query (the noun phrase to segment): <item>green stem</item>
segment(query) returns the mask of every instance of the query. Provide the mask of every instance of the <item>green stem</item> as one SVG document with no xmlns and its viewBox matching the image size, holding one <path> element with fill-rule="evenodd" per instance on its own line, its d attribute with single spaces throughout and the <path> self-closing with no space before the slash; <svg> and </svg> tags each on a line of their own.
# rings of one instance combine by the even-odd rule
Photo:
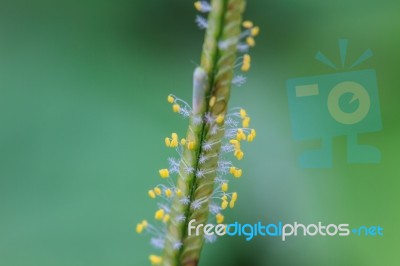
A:
<svg viewBox="0 0 400 266">
<path fill-rule="evenodd" d="M 214 189 L 214 183 L 221 142 L 224 135 L 224 128 L 223 123 L 218 123 L 214 120 L 219 116 L 225 116 L 230 96 L 230 90 L 237 50 L 237 44 L 241 30 L 240 27 L 246 0 L 212 0 L 212 10 L 209 15 L 207 28 L 200 67 L 196 69 L 194 76 L 193 109 L 193 114 L 190 120 L 186 141 L 195 143 L 194 149 L 184 148 L 180 166 L 180 170 L 176 186 L 189 198 L 190 204 L 184 204 L 177 196 L 174 200 L 171 209 L 171 219 L 167 227 L 167 236 L 164 250 L 163 263 L 167 266 L 197 266 L 205 237 L 201 234 L 197 236 L 193 234 L 189 236 L 187 232 L 187 227 L 190 220 L 195 219 L 197 224 L 207 222 L 209 213 L 209 201 Z M 202 201 L 200 209 L 193 210 L 189 207 L 193 201 Z M 200 168 L 206 170 L 206 174 L 202 177 L 196 177 L 196 170 Z M 207 143 L 215 143 L 210 150 L 202 150 L 202 144 Z M 199 156 L 207 156 L 208 160 L 203 164 L 199 164 Z M 214 118 L 213 122 L 206 122 L 204 118 L 207 113 Z M 215 103 L 211 106 L 207 103 L 215 96 Z M 222 42 L 227 44 L 223 49 L 219 47 Z M 219 128 L 217 131 L 211 130 L 215 127 Z M 183 246 L 176 246 L 180 242 Z M 194 171 L 186 171 L 190 168 Z M 179 219 L 183 216 L 185 220 Z"/>
</svg>

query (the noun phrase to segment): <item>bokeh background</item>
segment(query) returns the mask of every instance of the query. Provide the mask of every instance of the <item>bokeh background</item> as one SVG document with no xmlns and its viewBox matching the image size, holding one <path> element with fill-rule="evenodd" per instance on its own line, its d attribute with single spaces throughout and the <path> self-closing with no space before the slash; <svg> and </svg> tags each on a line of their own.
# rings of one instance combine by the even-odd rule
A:
<svg viewBox="0 0 400 266">
<path fill-rule="evenodd" d="M 151 219 L 156 206 L 146 195 L 146 191 L 158 182 L 157 171 L 166 165 L 166 160 L 173 152 L 164 147 L 162 139 L 173 131 L 184 134 L 187 122 L 172 113 L 165 97 L 171 92 L 190 100 L 192 73 L 199 59 L 204 34 L 194 24 L 195 11 L 191 0 L 152 1 L 146 0 L 34 0 L 0 0 L 0 266 L 148 265 L 147 256 L 155 251 L 148 244 L 148 238 L 134 233 L 135 224 L 143 218 Z M 236 208 L 227 214 L 227 221 L 255 222 L 264 221 L 346 223 L 353 225 L 382 225 L 384 237 L 338 237 L 292 238 L 285 242 L 277 238 L 257 238 L 250 242 L 240 238 L 223 238 L 204 249 L 201 265 L 273 266 L 298 265 L 399 265 L 399 215 L 400 81 L 399 77 L 400 61 L 400 2 L 388 0 L 344 0 L 330 1 L 308 0 L 249 0 L 245 17 L 254 21 L 262 30 L 256 46 L 251 52 L 254 61 L 245 87 L 232 89 L 232 106 L 244 106 L 252 116 L 252 125 L 259 131 L 254 145 L 245 146 L 246 158 L 240 164 L 245 173 L 240 181 L 232 183 L 240 198 Z M 335 62 L 340 62 L 337 42 L 339 38 L 349 38 L 348 60 L 353 61 L 369 47 L 375 56 L 356 69 L 374 68 L 377 73 L 383 123 L 383 131 L 361 135 L 361 141 L 378 147 L 382 153 L 382 163 L 375 165 L 350 165 L 346 163 L 346 141 L 344 137 L 334 138 L 334 168 L 317 170 L 299 168 L 297 158 L 301 151 L 319 142 L 296 143 L 292 138 L 285 83 L 288 78 L 334 73 L 332 69 L 314 60 L 315 53 L 320 49 Z"/>
</svg>

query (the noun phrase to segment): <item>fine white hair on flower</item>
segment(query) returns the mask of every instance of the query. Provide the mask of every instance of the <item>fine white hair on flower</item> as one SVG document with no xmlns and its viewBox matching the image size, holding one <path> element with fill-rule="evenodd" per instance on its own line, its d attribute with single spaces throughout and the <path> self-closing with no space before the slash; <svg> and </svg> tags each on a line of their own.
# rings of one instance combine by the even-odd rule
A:
<svg viewBox="0 0 400 266">
<path fill-rule="evenodd" d="M 237 43 L 237 48 L 239 52 L 243 53 L 247 53 L 249 50 L 249 46 L 247 44 L 243 43 L 239 43 L 238 45 Z"/>
<path fill-rule="evenodd" d="M 207 141 L 203 143 L 202 147 L 204 151 L 210 151 L 212 148 L 213 143 L 209 142 L 211 141 Z"/>
<path fill-rule="evenodd" d="M 204 240 L 205 238 L 206 243 L 213 243 L 217 240 L 217 236 L 214 234 L 212 235 L 204 235 Z"/>
<path fill-rule="evenodd" d="M 188 174 L 192 174 L 194 172 L 194 168 L 187 165 L 185 165 L 184 168 L 185 173 Z"/>
<path fill-rule="evenodd" d="M 199 162 L 200 164 L 204 164 L 208 159 L 208 156 L 207 156 L 203 154 L 201 154 L 199 158 Z"/>
<path fill-rule="evenodd" d="M 209 208 L 210 213 L 214 215 L 218 214 L 223 209 L 220 206 L 215 203 L 210 203 Z"/>
<path fill-rule="evenodd" d="M 180 200 L 180 201 L 183 205 L 187 205 L 191 202 L 190 201 L 189 197 L 185 196 L 186 197 L 182 197 Z"/>
<path fill-rule="evenodd" d="M 191 209 L 193 210 L 197 210 L 201 208 L 203 202 L 201 201 L 203 200 L 194 200 L 191 204 Z"/>
<path fill-rule="evenodd" d="M 222 152 L 227 153 L 233 152 L 235 149 L 235 147 L 231 144 L 227 143 L 229 144 L 226 144 L 222 145 L 221 150 Z"/>
<path fill-rule="evenodd" d="M 152 246 L 158 249 L 162 249 L 164 248 L 165 240 L 164 238 L 157 237 L 153 237 L 152 239 L 151 237 L 150 243 Z"/>
<path fill-rule="evenodd" d="M 204 118 L 206 123 L 211 124 L 214 122 L 214 119 L 211 113 L 206 113 Z"/>
<path fill-rule="evenodd" d="M 186 217 L 182 214 L 178 215 L 177 215 L 175 219 L 176 221 L 176 222 L 180 223 L 185 221 L 186 219 Z"/>
<path fill-rule="evenodd" d="M 212 9 L 211 4 L 206 1 L 197 1 L 195 4 L 196 9 L 200 12 L 205 13 L 207 13 L 211 11 Z"/>
<path fill-rule="evenodd" d="M 232 38 L 222 41 L 219 42 L 218 45 L 221 50 L 225 50 L 229 48 L 231 46 L 237 44 L 238 40 L 239 39 L 235 37 L 233 38 Z"/>
<path fill-rule="evenodd" d="M 196 21 L 196 23 L 200 29 L 205 29 L 209 26 L 208 25 L 207 19 L 199 15 L 197 15 L 196 18 L 195 23 Z"/>
<path fill-rule="evenodd" d="M 196 125 L 200 125 L 202 122 L 202 117 L 198 115 L 195 115 L 191 118 L 193 119 L 193 123 Z"/>
<path fill-rule="evenodd" d="M 218 133 L 218 127 L 219 126 L 215 125 L 211 127 L 210 132 L 211 135 L 214 135 Z"/>
<path fill-rule="evenodd" d="M 161 203 L 159 203 L 157 204 L 159 208 L 164 210 L 165 212 L 166 213 L 170 213 L 170 209 L 169 206 L 166 205 Z"/>
<path fill-rule="evenodd" d="M 178 173 L 179 171 L 179 160 L 175 158 L 171 158 L 173 157 L 169 158 L 168 157 L 169 168 L 169 172 L 172 173 Z"/>
<path fill-rule="evenodd" d="M 198 169 L 196 172 L 196 176 L 197 178 L 201 178 L 205 177 L 206 171 L 202 169 Z"/>
<path fill-rule="evenodd" d="M 245 76 L 241 75 L 238 75 L 234 77 L 232 81 L 232 84 L 236 86 L 240 87 L 246 83 L 247 79 Z"/>
<path fill-rule="evenodd" d="M 178 241 L 177 241 L 173 243 L 173 249 L 175 250 L 179 250 L 182 246 L 182 242 Z"/>
</svg>

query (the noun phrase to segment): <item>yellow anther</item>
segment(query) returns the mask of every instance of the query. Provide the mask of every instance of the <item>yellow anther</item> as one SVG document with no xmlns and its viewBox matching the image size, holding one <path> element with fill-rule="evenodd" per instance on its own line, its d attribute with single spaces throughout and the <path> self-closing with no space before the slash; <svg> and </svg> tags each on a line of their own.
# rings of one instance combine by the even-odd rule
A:
<svg viewBox="0 0 400 266">
<path fill-rule="evenodd" d="M 221 204 L 221 208 L 224 210 L 227 208 L 229 203 L 227 202 L 229 201 L 223 200 Z"/>
<path fill-rule="evenodd" d="M 155 197 L 156 199 L 156 195 L 154 191 L 153 190 L 149 190 L 148 193 L 149 197 L 154 199 Z"/>
<path fill-rule="evenodd" d="M 234 173 L 233 174 L 234 177 L 236 178 L 240 178 L 242 175 L 242 170 L 240 169 L 235 169 Z"/>
<path fill-rule="evenodd" d="M 142 223 L 142 225 L 145 227 L 143 228 L 147 228 L 148 224 L 147 220 L 143 220 Z"/>
<path fill-rule="evenodd" d="M 254 139 L 254 135 L 250 134 L 247 136 L 247 141 L 250 142 L 252 142 Z"/>
<path fill-rule="evenodd" d="M 169 173 L 168 169 L 163 169 L 159 170 L 160 177 L 164 178 L 168 178 L 169 177 Z"/>
<path fill-rule="evenodd" d="M 241 69 L 243 72 L 248 72 L 249 71 L 251 66 L 250 63 L 246 63 L 248 62 L 244 63 L 243 62 Z"/>
<path fill-rule="evenodd" d="M 174 101 L 175 100 L 173 96 L 169 95 L 167 98 L 167 101 L 172 104 Z"/>
<path fill-rule="evenodd" d="M 233 192 L 232 195 L 232 196 L 231 200 L 235 202 L 237 201 L 238 196 L 237 192 Z"/>
<path fill-rule="evenodd" d="M 223 192 L 227 192 L 228 190 L 228 183 L 223 183 L 221 187 L 221 189 Z"/>
<path fill-rule="evenodd" d="M 212 107 L 215 105 L 216 101 L 216 97 L 214 96 L 212 96 L 209 102 L 209 106 Z"/>
<path fill-rule="evenodd" d="M 178 136 L 177 133 L 173 133 L 171 134 L 172 140 L 178 140 Z"/>
<path fill-rule="evenodd" d="M 243 151 L 239 150 L 235 152 L 235 156 L 238 160 L 242 160 L 244 156 L 244 155 Z"/>
<path fill-rule="evenodd" d="M 255 129 L 251 129 L 251 133 L 250 134 L 254 136 L 252 137 L 256 137 L 256 133 Z"/>
<path fill-rule="evenodd" d="M 154 190 L 155 194 L 159 196 L 160 194 L 161 196 L 161 189 L 157 187 L 155 187 Z"/>
<path fill-rule="evenodd" d="M 230 173 L 233 175 L 235 173 L 236 169 L 235 167 L 230 167 Z"/>
<path fill-rule="evenodd" d="M 240 115 L 243 120 L 247 115 L 247 112 L 243 109 L 240 109 Z"/>
<path fill-rule="evenodd" d="M 194 4 L 195 8 L 197 11 L 201 11 L 202 9 L 202 3 L 200 1 L 196 1 Z"/>
<path fill-rule="evenodd" d="M 193 150 L 195 147 L 195 142 L 194 141 L 190 141 L 187 143 L 187 147 L 189 150 Z"/>
<path fill-rule="evenodd" d="M 225 195 L 220 198 L 224 201 L 227 201 L 227 198 L 229 198 Z"/>
<path fill-rule="evenodd" d="M 243 20 L 242 26 L 245 28 L 249 29 L 253 27 L 253 22 L 252 22 L 248 20 L 244 21 Z"/>
<path fill-rule="evenodd" d="M 166 189 L 165 192 L 166 197 L 168 197 L 168 198 L 172 196 L 172 192 L 171 189 Z"/>
<path fill-rule="evenodd" d="M 142 223 L 138 223 L 140 224 L 137 224 L 136 228 L 136 232 L 139 234 L 141 234 L 142 233 L 144 229 L 144 225 Z"/>
<path fill-rule="evenodd" d="M 222 224 L 224 220 L 224 216 L 222 214 L 218 213 L 216 216 L 216 220 L 218 224 Z"/>
<path fill-rule="evenodd" d="M 178 197 L 182 197 L 183 194 L 181 190 L 180 189 L 176 189 L 176 191 L 175 192 Z"/>
<path fill-rule="evenodd" d="M 171 107 L 173 108 L 173 112 L 177 113 L 180 112 L 180 108 L 179 104 L 175 104 Z"/>
<path fill-rule="evenodd" d="M 251 63 L 251 59 L 250 55 L 246 54 L 243 56 L 243 63 Z"/>
<path fill-rule="evenodd" d="M 236 135 L 236 139 L 238 142 L 242 140 L 243 139 L 243 135 L 238 132 Z"/>
<path fill-rule="evenodd" d="M 248 128 L 250 124 L 250 117 L 245 117 L 242 122 L 242 126 L 245 128 Z"/>
<path fill-rule="evenodd" d="M 167 147 L 170 147 L 171 146 L 171 142 L 169 138 L 167 136 L 165 139 L 165 143 Z"/>
<path fill-rule="evenodd" d="M 229 204 L 229 206 L 231 209 L 234 208 L 235 204 L 235 201 L 231 200 Z"/>
<path fill-rule="evenodd" d="M 182 138 L 180 144 L 181 142 L 181 144 L 183 147 L 186 143 L 186 139 L 184 138 Z"/>
<path fill-rule="evenodd" d="M 255 42 L 254 38 L 252 37 L 247 37 L 246 40 L 247 45 L 251 47 L 254 47 L 256 43 Z"/>
<path fill-rule="evenodd" d="M 170 220 L 170 215 L 168 214 L 166 214 L 163 219 L 163 222 L 166 223 Z"/>
<path fill-rule="evenodd" d="M 151 255 L 150 254 L 149 259 L 150 263 L 153 265 L 161 265 L 162 263 L 162 258 L 161 256 Z"/>
<path fill-rule="evenodd" d="M 162 209 L 158 209 L 160 210 L 156 211 L 155 215 L 155 219 L 158 220 L 162 220 L 164 216 L 164 210 Z"/>
<path fill-rule="evenodd" d="M 170 146 L 170 147 L 174 148 L 178 146 L 178 140 L 176 139 L 172 139 Z"/>
<path fill-rule="evenodd" d="M 224 122 L 224 115 L 220 114 L 221 115 L 218 115 L 215 121 L 216 121 L 216 123 L 220 124 Z"/>
<path fill-rule="evenodd" d="M 251 30 L 251 35 L 254 37 L 259 35 L 260 29 L 257 25 L 255 28 L 254 26 Z"/>
</svg>

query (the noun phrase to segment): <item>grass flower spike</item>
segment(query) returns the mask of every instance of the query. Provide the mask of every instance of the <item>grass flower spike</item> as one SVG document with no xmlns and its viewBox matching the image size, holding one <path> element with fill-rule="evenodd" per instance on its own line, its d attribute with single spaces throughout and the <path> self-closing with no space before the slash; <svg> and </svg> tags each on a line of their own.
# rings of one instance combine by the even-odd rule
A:
<svg viewBox="0 0 400 266">
<path fill-rule="evenodd" d="M 167 95 L 167 101 L 172 107 L 172 111 L 188 119 L 189 126 L 186 135 L 181 140 L 176 132 L 164 138 L 165 147 L 175 149 L 177 156 L 168 159 L 168 166 L 158 171 L 162 182 L 147 192 L 150 199 L 157 200 L 157 208 L 154 214 L 154 222 L 143 221 L 137 224 L 136 232 L 150 234 L 152 246 L 159 250 L 158 254 L 150 255 L 149 260 L 152 265 L 179 266 L 197 266 L 201 250 L 204 242 L 214 242 L 217 238 L 187 233 L 188 221 L 195 220 L 194 225 L 207 223 L 222 224 L 227 220 L 223 212 L 235 206 L 238 198 L 237 192 L 231 192 L 229 183 L 243 176 L 243 171 L 236 164 L 245 157 L 242 147 L 243 142 L 252 142 L 256 136 L 256 131 L 250 127 L 250 118 L 243 108 L 228 109 L 231 87 L 241 87 L 246 80 L 242 73 L 250 70 L 251 58 L 247 51 L 256 44 L 254 38 L 261 30 L 250 21 L 242 21 L 246 0 L 213 0 L 195 2 L 194 7 L 200 13 L 196 18 L 196 22 L 201 29 L 206 29 L 200 65 L 195 70 L 193 76 L 193 97 L 191 105 L 173 94 Z M 233 154 L 234 162 L 229 160 Z"/>
</svg>

